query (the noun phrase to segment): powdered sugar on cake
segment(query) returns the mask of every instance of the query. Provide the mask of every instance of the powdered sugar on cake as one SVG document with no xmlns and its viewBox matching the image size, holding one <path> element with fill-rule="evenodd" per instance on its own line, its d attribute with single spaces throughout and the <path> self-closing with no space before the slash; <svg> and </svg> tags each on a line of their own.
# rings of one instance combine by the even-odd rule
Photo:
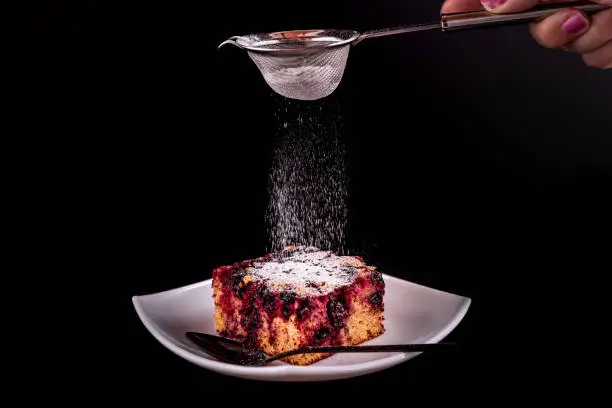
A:
<svg viewBox="0 0 612 408">
<path fill-rule="evenodd" d="M 347 285 L 353 282 L 357 275 L 358 269 L 353 258 L 338 256 L 328 251 L 323 251 L 311 247 L 295 251 L 283 252 L 278 256 L 263 262 L 254 262 L 252 268 L 248 268 L 249 273 L 255 280 L 263 280 L 273 291 L 292 291 L 299 295 L 320 295 L 330 293 L 339 287 Z"/>
</svg>

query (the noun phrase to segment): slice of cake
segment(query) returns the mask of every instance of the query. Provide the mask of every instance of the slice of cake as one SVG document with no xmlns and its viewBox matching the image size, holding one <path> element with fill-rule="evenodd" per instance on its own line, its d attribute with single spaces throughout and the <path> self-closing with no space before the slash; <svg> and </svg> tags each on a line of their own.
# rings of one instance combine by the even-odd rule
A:
<svg viewBox="0 0 612 408">
<path fill-rule="evenodd" d="M 271 355 L 306 346 L 356 345 L 380 335 L 384 332 L 383 315 L 385 284 L 381 273 L 364 263 L 361 257 L 338 255 L 312 247 L 289 247 L 279 253 L 269 254 L 263 257 L 217 268 L 213 272 L 213 293 L 215 308 L 215 325 L 219 335 L 242 342 Z M 285 358 L 285 362 L 297 365 L 307 365 L 328 357 L 329 353 L 295 355 Z"/>
</svg>

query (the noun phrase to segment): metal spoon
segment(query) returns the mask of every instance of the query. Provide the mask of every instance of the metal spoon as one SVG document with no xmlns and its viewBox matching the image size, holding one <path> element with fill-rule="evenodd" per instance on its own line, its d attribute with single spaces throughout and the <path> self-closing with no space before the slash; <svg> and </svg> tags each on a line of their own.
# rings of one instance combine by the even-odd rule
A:
<svg viewBox="0 0 612 408">
<path fill-rule="evenodd" d="M 303 347 L 278 354 L 273 356 L 269 356 L 261 351 L 248 349 L 238 342 L 221 337 L 202 333 L 192 332 L 187 332 L 186 337 L 196 345 L 214 357 L 224 362 L 247 366 L 263 366 L 275 361 L 292 355 L 312 353 L 355 353 L 388 352 L 421 352 L 434 350 L 449 349 L 457 343 L 406 344 L 390 345 L 356 346 L 337 346 Z"/>
</svg>

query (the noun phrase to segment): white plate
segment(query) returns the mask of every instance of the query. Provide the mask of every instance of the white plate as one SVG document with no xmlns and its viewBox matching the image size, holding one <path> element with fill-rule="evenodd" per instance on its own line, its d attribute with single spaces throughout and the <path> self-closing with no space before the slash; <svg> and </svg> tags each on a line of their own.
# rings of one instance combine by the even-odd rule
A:
<svg viewBox="0 0 612 408">
<path fill-rule="evenodd" d="M 338 354 L 309 366 L 294 366 L 278 361 L 264 367 L 246 367 L 220 362 L 194 346 L 184 335 L 188 330 L 216 334 L 213 321 L 213 305 L 211 279 L 199 283 L 159 293 L 133 297 L 133 304 L 143 324 L 160 343 L 179 356 L 197 365 L 222 374 L 250 379 L 273 381 L 318 381 L 349 378 L 379 371 L 406 361 L 421 353 L 394 352 L 390 353 Z M 383 274 L 386 283 L 385 306 L 385 334 L 364 344 L 437 343 L 446 337 L 463 319 L 471 303 L 471 299 L 429 288 Z"/>
</svg>

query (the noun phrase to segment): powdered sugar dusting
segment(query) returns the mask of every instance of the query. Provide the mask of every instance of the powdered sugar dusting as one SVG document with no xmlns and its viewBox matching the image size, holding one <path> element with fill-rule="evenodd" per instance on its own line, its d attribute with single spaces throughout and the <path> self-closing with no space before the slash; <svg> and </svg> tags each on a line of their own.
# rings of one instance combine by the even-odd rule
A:
<svg viewBox="0 0 612 408">
<path fill-rule="evenodd" d="M 319 295 L 326 294 L 342 286 L 352 283 L 357 276 L 358 268 L 352 264 L 349 258 L 336 255 L 328 251 L 323 251 L 316 248 L 305 249 L 277 257 L 265 262 L 255 262 L 248 272 L 257 280 L 264 280 L 274 291 L 292 291 L 298 294 L 311 295 Z"/>
</svg>

